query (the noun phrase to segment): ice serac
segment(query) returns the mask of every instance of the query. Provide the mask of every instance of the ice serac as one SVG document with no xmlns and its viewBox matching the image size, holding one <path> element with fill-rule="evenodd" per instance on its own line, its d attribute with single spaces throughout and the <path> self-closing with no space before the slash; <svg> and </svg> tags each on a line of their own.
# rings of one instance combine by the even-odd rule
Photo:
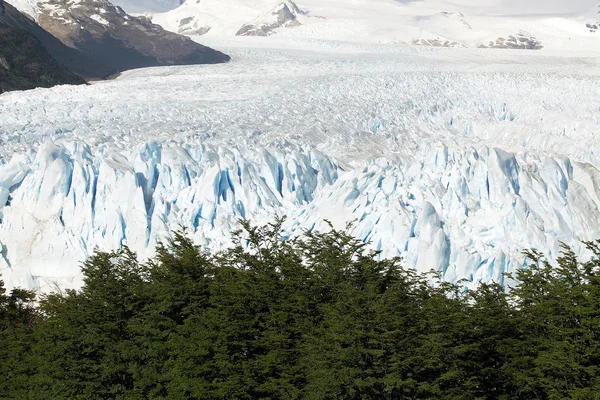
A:
<svg viewBox="0 0 600 400">
<path fill-rule="evenodd" d="M 406 266 L 424 272 L 434 269 L 447 281 L 503 282 L 503 274 L 523 265 L 522 248 L 540 248 L 557 255 L 561 241 L 578 247 L 578 241 L 600 237 L 600 170 L 588 163 L 572 162 L 567 158 L 518 156 L 496 148 L 461 150 L 442 146 L 419 158 L 426 161 L 375 159 L 345 171 L 317 149 L 290 146 L 258 148 L 168 145 L 155 142 L 145 143 L 129 153 L 92 148 L 78 141 L 61 145 L 47 144 L 28 154 L 17 156 L 0 168 L 0 196 L 3 205 L 0 232 L 3 277 L 12 285 L 48 288 L 80 285 L 77 260 L 85 259 L 95 248 L 114 249 L 125 244 L 147 258 L 158 242 L 168 237 L 173 230 L 183 228 L 203 247 L 217 249 L 229 244 L 229 232 L 238 227 L 239 218 L 265 222 L 277 215 L 288 215 L 285 228 L 290 236 L 308 229 L 326 229 L 325 218 L 340 228 L 353 221 L 352 233 L 382 252 L 382 257 L 403 256 Z"/>
<path fill-rule="evenodd" d="M 435 151 L 431 161 L 416 165 L 409 159 L 395 163 L 384 160 L 375 160 L 361 171 L 348 171 L 316 198 L 309 212 L 300 217 L 300 226 L 325 227 L 318 216 L 326 216 L 340 226 L 347 221 L 356 221 L 352 232 L 381 251 L 384 257 L 403 256 L 406 266 L 425 272 L 435 268 L 449 282 L 464 279 L 474 282 L 503 282 L 503 272 L 512 272 L 525 263 L 521 251 L 525 248 L 545 249 L 549 255 L 558 255 L 561 241 L 577 247 L 580 240 L 591 240 L 600 236 L 598 187 L 599 170 L 590 164 L 573 164 L 567 159 L 517 157 L 499 149 L 485 148 L 467 151 L 455 151 L 443 147 Z"/>
<path fill-rule="evenodd" d="M 0 197 L 4 200 L 2 210 L 3 275 L 11 285 L 48 288 L 79 285 L 78 260 L 84 260 L 95 248 L 116 249 L 125 244 L 142 255 L 150 255 L 158 242 L 165 239 L 174 229 L 185 228 L 200 245 L 218 248 L 226 244 L 228 234 L 243 218 L 259 218 L 267 220 L 277 214 L 279 210 L 300 208 L 310 203 L 318 190 L 333 183 L 337 176 L 338 167 L 317 150 L 294 148 L 266 148 L 254 150 L 205 146 L 194 148 L 148 143 L 128 154 L 98 150 L 94 152 L 80 141 L 62 145 L 47 144 L 25 156 L 15 158 L 1 168 Z"/>
</svg>

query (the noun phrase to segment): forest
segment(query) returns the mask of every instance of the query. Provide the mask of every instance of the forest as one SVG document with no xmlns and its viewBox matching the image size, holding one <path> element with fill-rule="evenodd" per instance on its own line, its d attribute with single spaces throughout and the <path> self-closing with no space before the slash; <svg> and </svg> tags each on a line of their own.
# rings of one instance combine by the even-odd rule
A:
<svg viewBox="0 0 600 400">
<path fill-rule="evenodd" d="M 592 259 L 565 249 L 555 264 L 536 251 L 527 251 L 528 265 L 505 279 L 511 285 L 483 284 L 469 291 L 463 281 L 453 284 L 441 281 L 434 272 L 421 274 L 402 268 L 402 259 L 384 259 L 345 231 L 307 232 L 298 238 L 284 239 L 280 222 L 259 227 L 243 222 L 244 228 L 233 235 L 234 247 L 213 254 L 196 247 L 186 234 L 178 231 L 169 242 L 158 245 L 154 259 L 142 262 L 127 248 L 113 252 L 97 252 L 82 264 L 84 287 L 37 297 L 34 293 L 19 288 L 8 292 L 0 285 L 0 399 L 556 399 L 596 399 L 600 391 L 600 241 L 584 243 Z"/>
<path fill-rule="evenodd" d="M 68 70 L 56 61 L 46 50 L 40 41 L 33 35 L 23 30 L 12 27 L 0 21 L 0 94 L 7 91 L 32 89 L 38 87 L 49 87 L 61 84 L 85 84 L 84 80 Z M 4 3 L 0 0 L 0 18 L 3 14 Z"/>
</svg>

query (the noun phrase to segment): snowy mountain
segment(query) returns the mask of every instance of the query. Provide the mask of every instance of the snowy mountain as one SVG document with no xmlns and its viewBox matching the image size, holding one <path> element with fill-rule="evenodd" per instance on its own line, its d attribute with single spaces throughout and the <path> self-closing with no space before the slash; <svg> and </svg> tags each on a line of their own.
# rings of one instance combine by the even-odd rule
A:
<svg viewBox="0 0 600 400">
<path fill-rule="evenodd" d="M 597 13 L 597 0 L 580 0 L 572 2 L 552 2 L 507 0 L 500 2 L 465 0 L 458 1 L 438 0 L 410 1 L 386 0 L 357 0 L 350 2 L 335 0 L 299 0 L 295 2 L 276 0 L 188 0 L 179 7 L 164 13 L 154 13 L 151 20 L 169 30 L 189 35 L 201 35 L 218 38 L 243 34 L 277 35 L 290 38 L 339 40 L 366 43 L 389 43 L 439 47 L 482 47 L 530 49 L 535 50 L 545 48 L 555 49 L 568 47 L 590 49 L 598 46 L 597 39 L 591 33 L 595 22 L 589 18 Z"/>
<path fill-rule="evenodd" d="M 251 22 L 244 24 L 236 34 L 236 36 L 267 36 L 276 33 L 276 31 L 282 28 L 292 28 L 300 25 L 299 16 L 308 14 L 308 12 L 300 10 L 296 4 L 290 0 L 286 0 L 278 4 L 267 13 L 261 13 L 256 19 Z"/>
<path fill-rule="evenodd" d="M 210 0 L 187 0 L 179 7 L 166 13 L 153 15 L 152 20 L 171 31 L 189 35 L 204 35 L 211 31 L 211 35 L 266 36 L 273 34 L 282 29 L 300 26 L 304 20 L 309 19 L 309 12 L 298 7 L 293 0 L 261 0 L 257 1 L 235 0 L 228 1 Z"/>
<path fill-rule="evenodd" d="M 381 256 L 403 256 L 405 265 L 424 271 L 435 268 L 448 280 L 503 281 L 503 274 L 523 265 L 522 248 L 536 248 L 556 258 L 562 241 L 579 248 L 579 241 L 600 238 L 600 116 L 597 54 L 536 52 L 467 48 L 429 48 L 327 41 L 278 39 L 274 36 L 235 39 L 253 47 L 229 47 L 234 61 L 228 64 L 144 69 L 127 72 L 115 80 L 79 87 L 68 86 L 0 95 L 0 154 L 5 162 L 0 168 L 1 250 L 0 268 L 7 284 L 48 289 L 80 284 L 79 262 L 96 248 L 112 249 L 125 243 L 143 256 L 150 256 L 156 242 L 182 226 L 201 246 L 216 249 L 226 246 L 239 217 L 262 223 L 282 214 L 288 217 L 285 227 L 290 236 L 308 229 L 325 229 L 324 218 L 341 228 L 354 220 L 351 232 L 385 252 Z"/>
<path fill-rule="evenodd" d="M 105 0 L 14 0 L 13 5 L 21 11 L 27 13 L 35 19 L 39 25 L 66 45 L 81 51 L 92 59 L 116 71 L 151 66 L 225 62 L 229 60 L 226 55 L 201 45 L 183 36 L 168 32 L 144 18 L 129 16 L 120 8 Z"/>
</svg>

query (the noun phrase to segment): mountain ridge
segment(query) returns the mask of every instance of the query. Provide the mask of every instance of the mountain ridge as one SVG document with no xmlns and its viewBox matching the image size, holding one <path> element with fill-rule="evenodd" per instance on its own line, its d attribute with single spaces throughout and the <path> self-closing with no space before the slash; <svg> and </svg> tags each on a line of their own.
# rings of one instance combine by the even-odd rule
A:
<svg viewBox="0 0 600 400">
<path fill-rule="evenodd" d="M 48 53 L 44 45 L 37 37 L 26 30 L 20 29 L 16 19 L 27 19 L 9 5 L 5 5 L 4 1 L 0 0 L 0 93 L 8 91 L 31 89 L 38 87 L 49 87 L 60 84 L 81 84 L 86 83 L 83 79 L 66 68 Z"/>
<path fill-rule="evenodd" d="M 289 1 L 273 0 L 259 0 L 251 2 L 244 0 L 204 0 L 200 2 L 189 0 L 178 7 L 163 13 L 150 13 L 153 21 L 174 32 L 210 38 L 230 37 L 248 32 L 255 35 L 278 36 L 282 38 L 347 41 L 366 43 L 390 43 L 437 47 L 447 45 L 455 47 L 488 47 L 498 49 L 523 49 L 527 50 L 581 48 L 587 51 L 599 47 L 597 35 L 591 35 L 585 24 L 591 24 L 590 15 L 596 14 L 595 0 L 580 0 L 580 4 L 573 4 L 569 13 L 569 6 L 530 6 L 508 1 L 505 6 L 488 2 L 433 0 L 403 2 L 394 0 L 357 0 L 347 4 L 338 0 L 297 0 L 292 7 Z M 287 8 L 287 19 L 273 18 L 274 11 Z M 298 14 L 295 9 L 303 11 Z"/>
<path fill-rule="evenodd" d="M 120 8 L 104 0 L 47 0 L 36 2 L 15 0 L 15 6 L 23 12 L 30 12 L 39 25 L 69 47 L 79 50 L 87 57 L 117 72 L 135 68 L 165 65 L 177 65 L 215 63 L 229 62 L 229 56 L 199 44 L 186 37 L 166 31 L 143 17 L 134 17 L 127 14 Z"/>
<path fill-rule="evenodd" d="M 54 59 L 71 71 L 86 79 L 103 79 L 117 72 L 117 69 L 110 68 L 98 61 L 93 60 L 85 55 L 80 51 L 66 45 L 36 23 L 34 19 L 21 13 L 9 3 L 4 2 L 6 11 L 0 18 L 0 23 L 10 26 L 14 28 L 23 30 L 35 36 Z"/>
</svg>

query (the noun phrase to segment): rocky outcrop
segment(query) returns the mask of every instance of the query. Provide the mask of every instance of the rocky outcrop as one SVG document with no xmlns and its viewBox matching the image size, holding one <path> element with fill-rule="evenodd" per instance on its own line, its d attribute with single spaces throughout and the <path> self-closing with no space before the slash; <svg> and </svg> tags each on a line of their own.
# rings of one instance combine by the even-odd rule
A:
<svg viewBox="0 0 600 400">
<path fill-rule="evenodd" d="M 0 93 L 13 90 L 19 90 L 32 89 L 38 87 L 49 87 L 59 84 L 83 84 L 84 80 L 67 69 L 55 60 L 46 50 L 42 43 L 32 34 L 24 30 L 3 23 L 9 13 L 14 18 L 14 9 L 0 0 Z"/>
<path fill-rule="evenodd" d="M 267 36 L 273 34 L 278 28 L 288 28 L 301 25 L 297 18 L 300 15 L 306 14 L 291 0 L 287 0 L 273 8 L 265 17 L 260 17 L 255 21 L 243 25 L 236 34 L 236 36 Z"/>
<path fill-rule="evenodd" d="M 490 41 L 488 45 L 481 44 L 477 47 L 484 48 L 516 49 L 533 50 L 539 50 L 544 47 L 541 42 L 531 35 L 524 33 L 520 33 L 515 35 L 510 35 L 506 38 L 500 37 L 495 41 Z"/>
<path fill-rule="evenodd" d="M 203 35 L 207 33 L 211 30 L 211 26 L 204 25 L 200 22 L 194 17 L 187 17 L 180 20 L 179 23 L 178 33 L 185 35 L 195 35 L 199 36 Z"/>
<path fill-rule="evenodd" d="M 152 23 L 148 18 L 130 16 L 122 9 L 105 0 L 43 0 L 37 3 L 38 12 L 36 18 L 40 26 L 45 29 L 65 44 L 82 52 L 91 59 L 102 63 L 112 69 L 117 71 L 150 66 L 216 63 L 226 62 L 230 59 L 227 55 L 199 44 L 184 36 L 166 31 L 161 27 Z"/>
<path fill-rule="evenodd" d="M 411 45 L 415 46 L 436 47 L 442 47 L 451 48 L 464 47 L 466 46 L 458 42 L 442 39 L 437 38 L 435 39 L 415 39 L 411 41 Z"/>
<path fill-rule="evenodd" d="M 5 57 L 0 57 L 0 67 L 5 69 L 10 71 L 11 67 L 8 61 Z"/>
</svg>

